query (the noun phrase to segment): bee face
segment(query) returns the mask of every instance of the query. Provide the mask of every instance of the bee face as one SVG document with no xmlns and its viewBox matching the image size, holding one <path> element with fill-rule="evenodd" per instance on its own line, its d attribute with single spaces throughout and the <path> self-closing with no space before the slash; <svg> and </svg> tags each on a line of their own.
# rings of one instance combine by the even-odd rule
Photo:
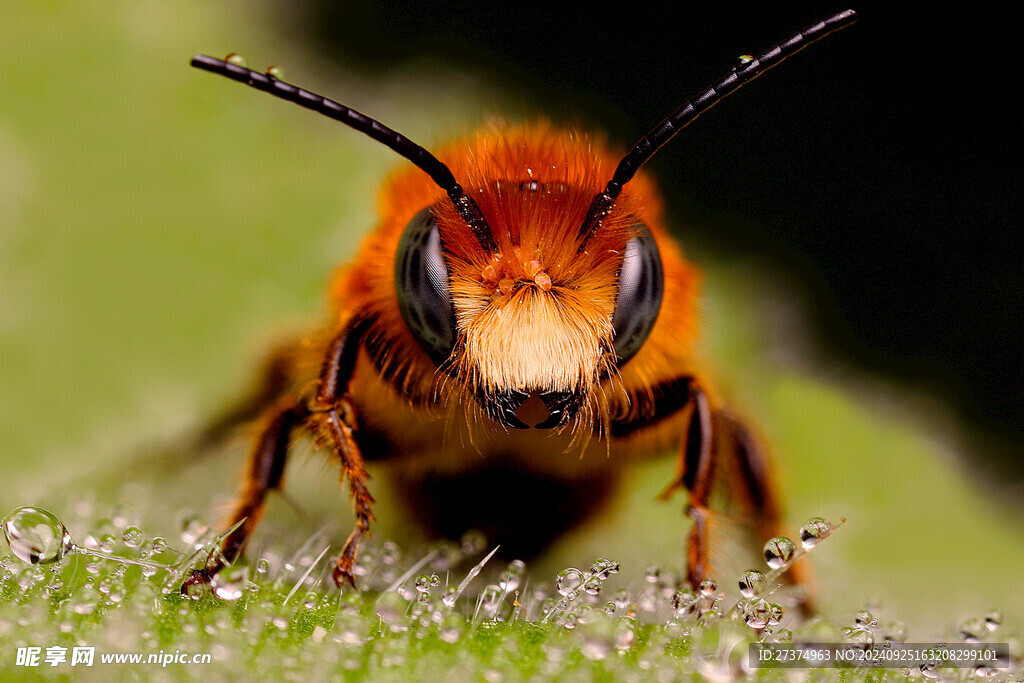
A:
<svg viewBox="0 0 1024 683">
<path fill-rule="evenodd" d="M 500 251 L 490 254 L 466 248 L 456 220 L 448 224 L 443 205 L 420 210 L 405 227 L 396 253 L 395 274 L 399 305 L 408 330 L 438 368 L 445 370 L 490 418 L 507 427 L 546 429 L 570 423 L 591 401 L 601 382 L 611 376 L 642 347 L 659 313 L 664 287 L 662 265 L 655 240 L 640 218 L 626 215 L 604 231 L 601 240 L 581 251 L 575 239 L 585 208 L 595 193 L 591 187 L 571 187 L 567 182 L 499 181 L 476 193 Z"/>
</svg>

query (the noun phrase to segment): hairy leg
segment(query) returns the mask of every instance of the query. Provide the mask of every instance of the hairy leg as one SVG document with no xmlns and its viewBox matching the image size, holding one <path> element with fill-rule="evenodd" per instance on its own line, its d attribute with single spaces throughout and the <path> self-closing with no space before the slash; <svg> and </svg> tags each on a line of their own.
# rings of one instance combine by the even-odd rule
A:
<svg viewBox="0 0 1024 683">
<path fill-rule="evenodd" d="M 611 422 L 610 431 L 613 437 L 621 437 L 652 426 L 685 410 L 689 411 L 686 432 L 679 447 L 677 476 L 660 496 L 665 501 L 678 489 L 685 488 L 689 493 L 688 515 L 693 521 L 687 545 L 688 580 L 695 586 L 708 575 L 710 553 L 708 539 L 711 514 L 709 504 L 715 476 L 716 455 L 711 408 L 705 394 L 693 377 L 682 376 L 653 386 L 644 404 L 631 418 Z"/>
<path fill-rule="evenodd" d="M 345 326 L 328 347 L 314 398 L 310 401 L 282 399 L 266 412 L 265 424 L 251 454 L 249 468 L 242 484 L 240 498 L 232 518 L 232 525 L 242 523 L 222 543 L 221 556 L 210 560 L 204 568 L 194 571 L 181 588 L 184 593 L 190 585 L 210 581 L 213 575 L 236 558 L 258 522 L 264 504 L 266 493 L 280 485 L 288 449 L 294 429 L 301 425 L 311 432 L 319 445 L 328 449 L 339 459 L 344 477 L 348 479 L 356 515 L 356 526 L 345 545 L 334 572 L 334 580 L 339 586 L 345 581 L 353 582 L 351 571 L 361 536 L 368 532 L 373 517 L 371 508 L 373 499 L 366 487 L 367 476 L 359 448 L 354 437 L 356 425 L 354 405 L 344 396 L 358 353 L 362 335 L 369 325 L 369 318 L 358 316 Z M 272 362 L 272 370 L 268 375 L 268 387 L 273 384 L 272 379 L 280 373 L 274 371 Z"/>
<path fill-rule="evenodd" d="M 339 587 L 346 582 L 354 585 L 352 569 L 362 535 L 368 535 L 373 516 L 372 507 L 374 500 L 366 485 L 369 476 L 365 469 L 363 457 L 355 436 L 357 426 L 355 407 L 345 395 L 357 358 L 362 337 L 372 320 L 364 316 L 355 316 L 332 341 L 328 348 L 321 371 L 316 397 L 310 405 L 310 427 L 319 446 L 329 449 L 338 459 L 344 476 L 348 481 L 356 519 L 354 528 L 344 546 L 333 572 L 333 579 Z"/>
<path fill-rule="evenodd" d="M 268 491 L 280 487 L 292 431 L 307 417 L 308 411 L 303 405 L 282 400 L 278 405 L 268 411 L 262 430 L 250 456 L 248 467 L 241 487 L 239 499 L 231 518 L 231 526 L 241 523 L 222 543 L 220 556 L 210 559 L 206 566 L 193 572 L 182 587 L 183 594 L 192 584 L 209 582 L 213 575 L 235 560 L 260 518 Z"/>
</svg>

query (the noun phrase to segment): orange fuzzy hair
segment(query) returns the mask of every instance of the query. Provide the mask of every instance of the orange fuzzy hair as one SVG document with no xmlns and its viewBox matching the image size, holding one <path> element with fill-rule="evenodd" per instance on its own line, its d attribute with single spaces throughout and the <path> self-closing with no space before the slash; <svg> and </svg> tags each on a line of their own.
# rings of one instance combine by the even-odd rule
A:
<svg viewBox="0 0 1024 683">
<path fill-rule="evenodd" d="M 574 131 L 559 130 L 543 122 L 526 126 L 492 124 L 468 139 L 443 147 L 437 155 L 478 204 L 498 247 L 497 255 L 486 253 L 442 190 L 417 168 L 405 167 L 390 176 L 381 190 L 379 226 L 366 240 L 354 265 L 340 270 L 331 289 L 331 301 L 342 324 L 357 310 L 367 310 L 375 319 L 366 342 L 376 366 L 404 396 L 420 404 L 437 395 L 441 375 L 408 330 L 400 313 L 395 276 L 396 249 L 407 224 L 424 208 L 433 207 L 448 258 L 450 286 L 463 345 L 450 362 L 448 375 L 466 390 L 504 388 L 546 379 L 565 389 L 590 389 L 602 369 L 614 370 L 611 322 L 623 249 L 642 220 L 658 244 L 665 274 L 665 290 L 661 311 L 648 340 L 632 360 L 617 372 L 616 413 L 644 412 L 647 386 L 695 368 L 691 349 L 697 333 L 697 271 L 685 261 L 661 224 L 661 202 L 653 183 L 643 172 L 626 185 L 613 210 L 580 254 L 576 237 L 592 200 L 605 186 L 620 158 L 600 142 Z M 543 189 L 528 191 L 530 182 Z"/>
</svg>

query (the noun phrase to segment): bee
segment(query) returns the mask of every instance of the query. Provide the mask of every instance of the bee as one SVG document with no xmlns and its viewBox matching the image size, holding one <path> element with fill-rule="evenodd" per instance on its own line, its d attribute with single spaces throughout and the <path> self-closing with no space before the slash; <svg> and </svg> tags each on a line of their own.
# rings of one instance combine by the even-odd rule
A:
<svg viewBox="0 0 1024 683">
<path fill-rule="evenodd" d="M 850 9 L 819 22 L 756 57 L 744 56 L 725 76 L 672 113 L 622 157 L 588 135 L 544 124 L 492 126 L 432 153 L 368 116 L 279 79 L 277 71 L 255 72 L 232 60 L 195 56 L 191 64 L 331 117 L 377 140 L 413 163 L 391 175 L 382 188 L 379 222 L 352 264 L 339 270 L 330 287 L 331 311 L 324 327 L 272 356 L 260 393 L 211 430 L 218 433 L 247 416 L 262 415 L 236 506 L 220 551 L 185 581 L 182 590 L 206 581 L 238 556 L 259 521 L 267 493 L 281 486 L 290 443 L 306 434 L 339 465 L 352 500 L 356 520 L 332 572 L 336 585 L 354 584 L 353 568 L 360 542 L 375 520 L 366 462 L 400 462 L 396 477 L 403 500 L 429 533 L 450 538 L 469 528 L 480 528 L 512 555 L 528 557 L 604 504 L 625 464 L 645 454 L 677 450 L 677 472 L 661 497 L 688 491 L 687 579 L 695 587 L 708 575 L 712 484 L 724 476 L 756 521 L 754 530 L 762 539 L 781 532 L 780 500 L 769 461 L 742 420 L 728 410 L 703 376 L 694 348 L 698 333 L 698 270 L 686 260 L 664 225 L 658 190 L 641 166 L 685 126 L 741 86 L 793 54 L 857 19 Z"/>
</svg>

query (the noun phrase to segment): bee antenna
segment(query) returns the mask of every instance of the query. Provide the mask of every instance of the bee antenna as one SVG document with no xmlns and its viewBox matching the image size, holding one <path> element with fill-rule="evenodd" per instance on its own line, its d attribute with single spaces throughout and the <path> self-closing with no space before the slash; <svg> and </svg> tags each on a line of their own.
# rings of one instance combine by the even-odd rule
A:
<svg viewBox="0 0 1024 683">
<path fill-rule="evenodd" d="M 847 10 L 829 17 L 801 31 L 756 57 L 742 56 L 738 64 L 728 74 L 677 109 L 638 141 L 619 163 L 604 191 L 594 198 L 578 235 L 579 251 L 582 251 L 603 220 L 610 212 L 623 187 L 656 152 L 696 118 L 745 84 L 756 78 L 789 57 L 831 33 L 851 25 L 858 18 L 855 10 Z"/>
<path fill-rule="evenodd" d="M 494 238 L 476 202 L 467 195 L 448 167 L 424 148 L 376 120 L 330 99 L 283 81 L 268 73 L 261 73 L 232 62 L 197 54 L 191 61 L 191 66 L 232 79 L 279 98 L 289 101 L 343 123 L 383 144 L 407 159 L 427 173 L 436 184 L 445 190 L 458 212 L 467 223 L 484 249 L 489 252 L 497 252 L 497 247 Z"/>
</svg>

